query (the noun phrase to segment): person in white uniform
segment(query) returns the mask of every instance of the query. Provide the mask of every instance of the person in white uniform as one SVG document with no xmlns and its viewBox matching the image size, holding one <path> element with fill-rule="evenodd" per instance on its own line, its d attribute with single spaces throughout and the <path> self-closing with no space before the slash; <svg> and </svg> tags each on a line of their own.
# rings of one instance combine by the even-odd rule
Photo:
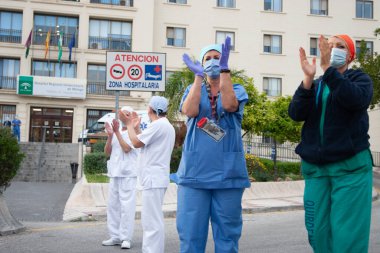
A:
<svg viewBox="0 0 380 253">
<path fill-rule="evenodd" d="M 136 163 L 139 150 L 135 149 L 131 143 L 125 124 L 119 131 L 120 123 L 114 118 L 111 125 L 106 121 L 106 131 L 108 136 L 104 151 L 110 158 L 107 162 L 107 174 L 110 179 L 109 184 L 107 212 L 107 225 L 110 238 L 102 242 L 103 246 L 121 245 L 122 249 L 130 249 L 134 230 L 136 199 L 136 184 L 137 180 L 136 169 Z M 120 110 L 125 113 L 130 113 L 134 111 L 130 106 L 125 106 Z M 134 131 L 140 133 L 140 126 L 135 124 Z"/>
<path fill-rule="evenodd" d="M 166 98 L 158 96 L 153 96 L 149 103 L 148 113 L 151 123 L 141 134 L 137 134 L 133 126 L 139 121 L 137 113 L 130 113 L 120 112 L 119 117 L 127 126 L 130 139 L 135 148 L 141 148 L 138 160 L 138 189 L 142 189 L 142 210 L 141 219 L 143 231 L 142 253 L 164 253 L 164 243 L 165 239 L 164 220 L 162 208 L 165 193 L 169 183 L 170 162 L 175 140 L 175 130 L 166 117 L 168 102 Z"/>
</svg>

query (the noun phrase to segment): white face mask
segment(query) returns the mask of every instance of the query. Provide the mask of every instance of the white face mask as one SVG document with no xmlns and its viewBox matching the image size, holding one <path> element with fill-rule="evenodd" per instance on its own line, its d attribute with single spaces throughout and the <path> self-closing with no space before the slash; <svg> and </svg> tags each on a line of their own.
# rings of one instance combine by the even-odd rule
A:
<svg viewBox="0 0 380 253">
<path fill-rule="evenodd" d="M 347 52 L 345 50 L 337 48 L 332 48 L 330 61 L 330 65 L 333 67 L 338 68 L 344 66 L 346 63 L 347 56 Z"/>
</svg>

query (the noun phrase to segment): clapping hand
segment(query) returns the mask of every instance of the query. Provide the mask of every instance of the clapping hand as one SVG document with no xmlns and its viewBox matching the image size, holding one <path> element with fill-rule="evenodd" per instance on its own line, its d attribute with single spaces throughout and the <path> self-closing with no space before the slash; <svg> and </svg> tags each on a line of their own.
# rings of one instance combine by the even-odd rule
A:
<svg viewBox="0 0 380 253">
<path fill-rule="evenodd" d="M 132 112 L 132 116 L 131 114 L 132 119 L 132 123 L 134 128 L 137 129 L 135 128 L 140 128 L 141 120 L 141 116 L 140 118 L 136 112 Z"/>
<path fill-rule="evenodd" d="M 193 61 L 186 53 L 184 54 L 183 55 L 183 60 L 184 62 L 191 71 L 197 76 L 204 77 L 204 73 L 203 75 L 204 70 L 200 62 L 198 61 L 193 62 Z"/>
<path fill-rule="evenodd" d="M 119 131 L 120 124 L 119 121 L 117 119 L 113 119 L 112 124 L 112 128 L 114 133 L 120 132 Z"/>
<path fill-rule="evenodd" d="M 310 64 L 306 56 L 305 50 L 301 47 L 299 50 L 300 62 L 302 70 L 303 71 L 305 76 L 303 84 L 304 86 L 304 88 L 309 89 L 311 88 L 312 82 L 316 73 L 316 59 L 317 58 L 313 57 L 312 62 L 312 64 Z"/>
<path fill-rule="evenodd" d="M 324 72 L 325 71 L 330 67 L 330 62 L 332 46 L 329 45 L 325 37 L 321 35 L 319 39 L 320 58 L 320 65 Z"/>
<path fill-rule="evenodd" d="M 111 126 L 107 121 L 105 124 L 105 129 L 108 136 L 112 136 L 113 134 L 113 130 Z"/>
<path fill-rule="evenodd" d="M 228 63 L 231 46 L 231 39 L 228 35 L 225 40 L 225 42 L 222 46 L 222 51 L 220 61 L 220 69 L 225 70 L 223 69 L 228 69 Z"/>
</svg>

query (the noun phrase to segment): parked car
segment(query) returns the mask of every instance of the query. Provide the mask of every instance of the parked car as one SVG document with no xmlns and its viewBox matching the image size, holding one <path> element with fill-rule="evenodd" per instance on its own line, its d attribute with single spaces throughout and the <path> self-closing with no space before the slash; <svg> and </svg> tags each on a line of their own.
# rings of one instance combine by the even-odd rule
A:
<svg viewBox="0 0 380 253">
<path fill-rule="evenodd" d="M 99 119 L 92 125 L 87 129 L 83 130 L 80 134 L 78 138 L 78 142 L 82 142 L 83 141 L 85 143 L 91 139 L 102 139 L 107 137 L 107 135 L 105 131 L 105 123 L 107 122 L 111 123 L 112 121 L 115 117 L 115 113 L 108 113 Z M 140 127 L 143 131 L 146 129 L 148 125 L 150 120 L 149 119 L 147 110 L 138 110 L 137 113 L 141 118 L 141 122 Z M 121 128 L 121 123 L 120 126 Z"/>
</svg>

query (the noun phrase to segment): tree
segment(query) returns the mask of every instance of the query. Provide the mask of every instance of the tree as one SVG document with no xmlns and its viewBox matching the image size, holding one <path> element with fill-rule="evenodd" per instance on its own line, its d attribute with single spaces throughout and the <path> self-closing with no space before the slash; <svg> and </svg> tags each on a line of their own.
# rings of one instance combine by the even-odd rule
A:
<svg viewBox="0 0 380 253">
<path fill-rule="evenodd" d="M 357 57 L 355 64 L 352 68 L 360 68 L 366 73 L 370 76 L 373 82 L 373 88 L 374 92 L 370 107 L 371 109 L 375 107 L 380 101 L 380 56 L 376 51 L 372 54 L 366 46 L 365 42 L 363 40 L 360 47 L 360 51 Z M 379 28 L 374 33 L 380 35 L 380 28 Z"/>
<path fill-rule="evenodd" d="M 10 184 L 10 182 L 16 174 L 24 157 L 24 155 L 20 150 L 17 140 L 13 137 L 9 128 L 0 128 L 0 235 L 7 235 L 7 234 L 19 232 L 25 229 L 23 225 L 16 220 L 14 218 L 10 213 L 6 204 L 3 194 L 5 190 Z"/>
</svg>

